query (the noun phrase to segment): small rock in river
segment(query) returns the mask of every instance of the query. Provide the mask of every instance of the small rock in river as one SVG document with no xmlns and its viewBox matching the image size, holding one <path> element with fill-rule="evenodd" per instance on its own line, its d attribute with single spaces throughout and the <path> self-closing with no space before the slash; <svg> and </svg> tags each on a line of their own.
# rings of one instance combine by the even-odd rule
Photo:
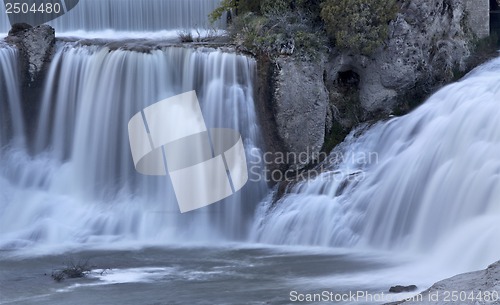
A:
<svg viewBox="0 0 500 305">
<path fill-rule="evenodd" d="M 419 288 L 418 287 L 414 285 L 406 286 L 402 286 L 398 285 L 390 288 L 389 291 L 391 293 L 395 293 L 410 292 L 415 291 Z"/>
</svg>

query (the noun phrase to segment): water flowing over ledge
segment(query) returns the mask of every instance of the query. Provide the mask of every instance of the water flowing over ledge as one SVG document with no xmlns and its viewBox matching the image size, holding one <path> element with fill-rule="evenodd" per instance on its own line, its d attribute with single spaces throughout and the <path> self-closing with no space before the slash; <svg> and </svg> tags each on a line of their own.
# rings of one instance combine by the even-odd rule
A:
<svg viewBox="0 0 500 305">
<path fill-rule="evenodd" d="M 208 21 L 208 16 L 219 4 L 221 0 L 150 0 L 146 1 L 128 0 L 81 0 L 77 6 L 63 16 L 49 23 L 59 33 L 81 31 L 88 32 L 110 30 L 121 32 L 151 32 L 165 30 L 173 30 L 199 28 L 206 29 L 212 26 Z M 10 25 L 2 3 L 0 10 L 0 33 L 8 33 Z M 224 23 L 216 23 L 215 27 L 221 27 Z"/>
<path fill-rule="evenodd" d="M 47 77 L 47 83 L 42 100 L 33 157 L 29 155 L 23 146 L 17 145 L 4 150 L 0 156 L 0 178 L 7 183 L 0 190 L 2 203 L 0 248 L 34 245 L 65 245 L 69 244 L 125 242 L 161 244 L 176 241 L 242 239 L 247 235 L 254 208 L 266 191 L 266 186 L 261 183 L 249 183 L 243 191 L 219 204 L 188 215 L 179 215 L 175 197 L 167 177 L 144 177 L 135 172 L 131 158 L 127 132 L 128 119 L 145 107 L 168 97 L 193 90 L 197 92 L 208 127 L 234 128 L 242 134 L 250 163 L 258 148 L 260 133 L 256 121 L 253 101 L 255 61 L 244 56 L 208 49 L 169 48 L 143 53 L 119 50 L 111 51 L 105 47 L 75 47 L 71 44 L 62 44 L 51 64 Z"/>
<path fill-rule="evenodd" d="M 444 264 L 458 266 L 464 270 L 479 269 L 498 259 L 500 247 L 496 241 L 500 233 L 500 157 L 500 74 L 498 58 L 473 71 L 468 77 L 437 92 L 420 108 L 406 116 L 379 123 L 367 130 L 359 137 L 351 135 L 346 142 L 331 154 L 344 159 L 331 171 L 324 173 L 318 178 L 298 186 L 270 211 L 263 209 L 254 230 L 254 240 L 267 243 L 343 247 L 369 247 L 415 253 L 431 253 Z M 353 175 L 361 179 L 351 179 Z"/>
<path fill-rule="evenodd" d="M 0 41 L 0 148 L 7 144 L 12 139 L 18 144 L 22 144 L 24 135 L 23 118 L 21 110 L 19 78 L 19 73 L 17 65 L 18 56 L 17 54 L 17 50 L 7 45 Z"/>
</svg>

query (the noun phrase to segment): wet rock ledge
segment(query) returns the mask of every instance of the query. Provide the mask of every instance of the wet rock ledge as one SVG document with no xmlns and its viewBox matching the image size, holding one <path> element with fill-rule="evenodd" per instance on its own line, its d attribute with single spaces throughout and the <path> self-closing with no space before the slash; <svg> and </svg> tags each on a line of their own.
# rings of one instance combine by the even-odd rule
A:
<svg viewBox="0 0 500 305">
<path fill-rule="evenodd" d="M 391 303 L 386 305 L 415 305 L 419 304 L 436 305 L 445 305 L 456 304 L 465 305 L 500 304 L 500 261 L 489 266 L 487 269 L 479 271 L 462 274 L 453 277 L 436 283 L 432 287 L 418 295 L 405 301 Z"/>
<path fill-rule="evenodd" d="M 28 24 L 22 23 L 14 24 L 6 39 L 7 42 L 15 46 L 20 51 L 21 65 L 22 70 L 26 72 L 27 82 L 34 82 L 41 76 L 42 72 L 48 65 L 54 53 L 54 49 L 56 40 L 54 28 L 47 25 L 42 25 L 34 27 Z"/>
</svg>

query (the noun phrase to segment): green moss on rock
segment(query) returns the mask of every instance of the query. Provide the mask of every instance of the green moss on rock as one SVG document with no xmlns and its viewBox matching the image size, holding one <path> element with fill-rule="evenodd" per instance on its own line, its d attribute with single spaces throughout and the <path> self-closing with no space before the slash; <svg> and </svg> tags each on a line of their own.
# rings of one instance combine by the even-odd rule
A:
<svg viewBox="0 0 500 305">
<path fill-rule="evenodd" d="M 321 16 L 325 23 L 326 29 L 328 34 L 338 48 L 348 50 L 365 55 L 369 55 L 379 48 L 388 37 L 388 23 L 395 18 L 398 11 L 397 0 L 326 0 L 322 3 L 321 10 Z"/>
</svg>

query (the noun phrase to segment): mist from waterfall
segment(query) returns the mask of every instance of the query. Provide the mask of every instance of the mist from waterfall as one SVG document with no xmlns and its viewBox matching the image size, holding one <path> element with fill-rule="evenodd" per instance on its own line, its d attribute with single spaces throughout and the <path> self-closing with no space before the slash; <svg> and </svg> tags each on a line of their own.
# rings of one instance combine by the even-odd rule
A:
<svg viewBox="0 0 500 305">
<path fill-rule="evenodd" d="M 253 232 L 253 239 L 257 242 L 294 245 L 317 245 L 333 247 L 355 247 L 397 251 L 398 252 L 430 254 L 444 265 L 451 265 L 467 270 L 485 267 L 497 259 L 500 248 L 497 241 L 500 231 L 500 58 L 475 69 L 468 77 L 437 92 L 422 106 L 406 116 L 378 123 L 371 127 L 364 126 L 353 132 L 346 141 L 332 152 L 333 160 L 342 157 L 341 161 L 315 179 L 298 185 L 273 207 L 270 202 L 263 206 Z"/>
</svg>

